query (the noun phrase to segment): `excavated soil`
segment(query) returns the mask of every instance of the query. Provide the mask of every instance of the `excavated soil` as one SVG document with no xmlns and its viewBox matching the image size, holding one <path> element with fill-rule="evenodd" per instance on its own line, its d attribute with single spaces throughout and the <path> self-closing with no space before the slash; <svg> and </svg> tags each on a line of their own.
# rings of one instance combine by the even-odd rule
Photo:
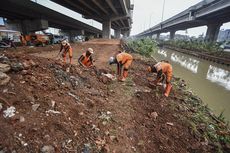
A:
<svg viewBox="0 0 230 153">
<path fill-rule="evenodd" d="M 59 46 L 48 47 L 46 48 L 26 49 L 20 48 L 15 51 L 2 52 L 13 62 L 23 62 L 27 60 L 32 59 L 35 64 L 25 70 L 16 72 L 12 71 L 7 73 L 11 78 L 10 82 L 6 85 L 0 87 L 0 101 L 3 105 L 0 115 L 0 150 L 7 152 L 27 153 L 30 152 L 43 152 L 41 148 L 48 146 L 52 148 L 57 152 L 74 152 L 78 153 L 82 152 L 87 153 L 101 152 L 122 153 L 130 153 L 134 152 L 151 153 L 165 152 L 169 153 L 204 152 L 215 152 L 215 148 L 209 145 L 203 145 L 202 141 L 193 135 L 189 126 L 180 120 L 179 116 L 185 113 L 177 109 L 173 109 L 172 104 L 174 102 L 182 103 L 177 97 L 183 95 L 182 91 L 173 90 L 169 98 L 162 97 L 162 91 L 161 87 L 153 88 L 149 85 L 147 78 L 152 79 L 152 76 L 148 76 L 145 71 L 146 67 L 149 63 L 141 59 L 138 55 L 134 55 L 135 59 L 129 72 L 129 78 L 124 82 L 113 81 L 103 75 L 103 73 L 114 73 L 116 67 L 107 65 L 108 58 L 113 55 L 121 49 L 119 40 L 95 40 L 87 42 L 73 45 L 74 53 L 74 64 L 70 67 L 70 72 L 66 72 L 68 65 L 64 65 L 59 61 L 55 59 L 58 52 Z M 77 60 L 81 53 L 89 47 L 93 48 L 95 52 L 94 57 L 96 67 L 89 69 L 82 68 L 77 64 Z M 3 110 L 13 105 L 16 109 L 16 116 L 5 118 L 3 115 Z M 39 104 L 38 108 L 34 110 L 32 108 L 35 104 Z"/>
</svg>

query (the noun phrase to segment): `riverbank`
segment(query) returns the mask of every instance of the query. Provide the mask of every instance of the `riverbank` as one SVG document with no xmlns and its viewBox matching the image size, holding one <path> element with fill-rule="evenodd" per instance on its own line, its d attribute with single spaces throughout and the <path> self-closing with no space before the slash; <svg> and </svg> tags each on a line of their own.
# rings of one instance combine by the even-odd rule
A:
<svg viewBox="0 0 230 153">
<path fill-rule="evenodd" d="M 113 74 L 116 67 L 111 67 L 107 63 L 110 56 L 121 50 L 119 40 L 111 40 L 95 41 L 72 45 L 74 50 L 73 65 L 67 72 L 67 67 L 60 62 L 55 60 L 58 50 L 44 51 L 37 52 L 36 54 L 27 54 L 23 51 L 13 52 L 5 52 L 3 60 L 14 68 L 6 73 L 11 78 L 7 84 L 0 86 L 1 96 L 0 102 L 2 106 L 0 113 L 0 151 L 9 152 L 43 152 L 48 149 L 52 152 L 112 152 L 117 153 L 124 152 L 128 153 L 137 152 L 149 153 L 156 152 L 180 153 L 189 152 L 230 152 L 229 139 L 229 126 L 224 122 L 222 117 L 217 117 L 208 111 L 208 108 L 202 104 L 201 100 L 188 89 L 184 80 L 177 78 L 172 78 L 173 88 L 172 92 L 168 98 L 163 97 L 163 90 L 160 86 L 155 88 L 149 85 L 149 80 L 153 79 L 154 75 L 150 75 L 145 72 L 146 68 L 149 63 L 155 64 L 153 59 L 144 57 L 136 54 L 132 54 L 135 59 L 129 71 L 129 78 L 124 82 L 120 82 L 109 78 L 104 74 L 108 73 Z M 77 65 L 77 59 L 87 47 L 92 47 L 95 52 L 94 56 L 96 68 L 86 69 Z M 10 106 L 15 107 L 15 112 L 13 116 L 9 116 L 3 115 Z M 24 67 L 16 63 L 23 63 L 26 68 Z M 20 69 L 15 69 L 16 64 Z"/>
<path fill-rule="evenodd" d="M 204 52 L 190 50 L 177 47 L 173 46 L 166 44 L 168 45 L 163 45 L 165 48 L 175 50 L 182 53 L 190 55 L 197 57 L 201 59 L 204 59 L 209 61 L 216 62 L 216 63 L 225 65 L 230 66 L 230 53 L 228 52 L 219 51 L 217 52 L 206 52 L 202 51 Z"/>
</svg>

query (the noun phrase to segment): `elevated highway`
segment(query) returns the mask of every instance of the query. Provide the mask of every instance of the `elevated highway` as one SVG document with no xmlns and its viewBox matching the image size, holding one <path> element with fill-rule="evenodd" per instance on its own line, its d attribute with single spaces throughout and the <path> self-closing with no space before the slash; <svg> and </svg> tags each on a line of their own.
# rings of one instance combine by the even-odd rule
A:
<svg viewBox="0 0 230 153">
<path fill-rule="evenodd" d="M 83 17 L 89 19 L 93 19 L 103 24 L 103 38 L 110 38 L 111 34 L 110 30 L 111 28 L 115 30 L 115 34 L 116 38 L 119 38 L 121 33 L 126 36 L 128 36 L 130 32 L 131 28 L 132 20 L 132 11 L 134 6 L 130 4 L 130 0 L 79 0 L 50 0 L 72 10 L 79 13 L 83 15 Z"/>
<path fill-rule="evenodd" d="M 102 31 L 94 27 L 88 25 L 82 22 L 65 15 L 41 5 L 33 2 L 29 0 L 3 0 L 5 1 L 1 1 L 0 14 L 1 17 L 7 18 L 7 22 L 9 25 L 13 25 L 14 30 L 19 30 L 23 33 L 26 34 L 30 32 L 47 29 L 48 27 L 52 27 L 56 28 L 61 29 L 68 32 L 72 36 L 81 34 L 86 35 L 102 35 Z"/>
<path fill-rule="evenodd" d="M 184 30 L 190 28 L 202 26 L 206 26 L 208 27 L 205 40 L 210 42 L 218 40 L 217 39 L 218 33 L 221 25 L 226 22 L 230 21 L 230 0 L 203 0 L 203 1 L 197 4 L 190 7 L 184 11 L 172 17 L 141 33 L 136 36 L 139 37 L 151 36 L 156 33 L 158 38 L 160 34 L 161 33 L 166 32 L 170 32 L 170 38 L 173 39 L 177 30 Z"/>
</svg>

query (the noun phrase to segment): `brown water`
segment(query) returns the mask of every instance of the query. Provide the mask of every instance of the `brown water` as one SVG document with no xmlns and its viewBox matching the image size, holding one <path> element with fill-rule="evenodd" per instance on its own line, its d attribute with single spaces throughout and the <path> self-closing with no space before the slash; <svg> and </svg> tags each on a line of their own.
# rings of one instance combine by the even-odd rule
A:
<svg viewBox="0 0 230 153">
<path fill-rule="evenodd" d="M 212 62 L 204 60 L 172 50 L 166 50 L 160 50 L 152 55 L 154 58 L 159 61 L 163 59 L 168 60 L 172 64 L 173 68 L 173 74 L 177 77 L 183 78 L 187 82 L 189 86 L 203 101 L 217 116 L 224 110 L 224 116 L 226 120 L 230 121 L 230 67 L 225 66 Z"/>
</svg>

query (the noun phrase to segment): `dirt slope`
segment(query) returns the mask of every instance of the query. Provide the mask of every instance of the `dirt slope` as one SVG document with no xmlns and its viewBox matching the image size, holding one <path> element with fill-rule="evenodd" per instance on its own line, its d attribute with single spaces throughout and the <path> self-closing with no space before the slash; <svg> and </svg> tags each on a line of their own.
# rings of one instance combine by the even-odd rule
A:
<svg viewBox="0 0 230 153">
<path fill-rule="evenodd" d="M 129 72 L 129 78 L 125 83 L 111 80 L 101 74 L 103 73 L 113 73 L 116 66 L 110 67 L 107 63 L 108 58 L 120 49 L 119 40 L 95 40 L 93 41 L 74 45 L 74 64 L 71 68 L 69 74 L 66 70 L 67 66 L 63 66 L 60 62 L 54 59 L 58 51 L 57 45 L 53 50 L 49 50 L 40 52 L 39 50 L 32 54 L 27 54 L 23 51 L 5 53 L 11 63 L 28 61 L 28 59 L 32 59 L 35 64 L 24 70 L 16 72 L 12 71 L 7 73 L 11 78 L 10 82 L 4 86 L 0 86 L 0 103 L 4 104 L 0 113 L 0 151 L 10 152 L 14 151 L 19 153 L 38 152 L 45 152 L 43 148 L 48 148 L 49 152 L 94 152 L 130 153 L 134 152 L 151 153 L 166 152 L 170 153 L 201 152 L 215 152 L 215 147 L 208 145 L 204 145 L 200 139 L 194 136 L 186 123 L 182 122 L 180 117 L 184 112 L 179 109 L 175 109 L 174 103 L 183 103 L 175 97 L 181 97 L 185 93 L 174 90 L 169 98 L 164 98 L 161 93 L 161 88 L 150 88 L 148 84 L 147 77 L 145 71 L 146 65 L 150 63 L 143 60 L 135 54 L 135 60 Z M 83 51 L 88 47 L 92 47 L 95 51 L 96 68 L 90 69 L 84 69 L 77 65 L 77 59 Z M 9 106 L 13 106 L 17 109 L 15 116 L 8 118 L 3 117 L 3 112 Z"/>
</svg>

